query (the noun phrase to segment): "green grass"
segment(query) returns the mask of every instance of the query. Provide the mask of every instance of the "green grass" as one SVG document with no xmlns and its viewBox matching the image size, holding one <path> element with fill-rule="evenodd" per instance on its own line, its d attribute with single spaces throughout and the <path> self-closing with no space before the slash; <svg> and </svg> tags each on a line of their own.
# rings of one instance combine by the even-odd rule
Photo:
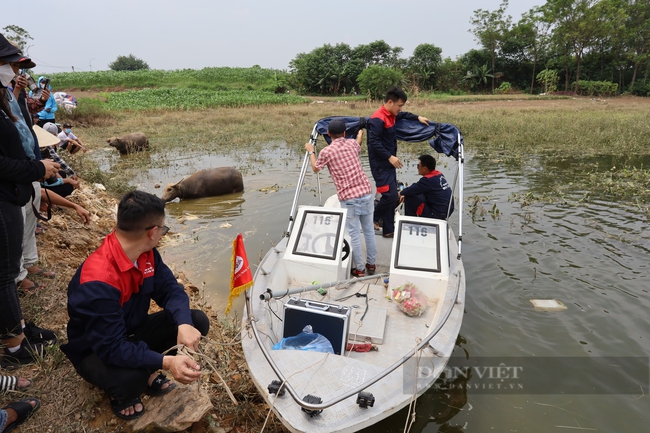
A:
<svg viewBox="0 0 650 433">
<path fill-rule="evenodd" d="M 189 109 L 219 107 L 234 107 L 259 106 L 273 104 L 296 104 L 309 102 L 308 98 L 287 94 L 280 94 L 258 91 L 214 91 L 191 89 L 167 88 L 134 90 L 123 92 L 113 92 L 105 95 L 107 100 L 106 109 L 111 110 L 122 110 L 126 109 L 135 110 L 162 109 Z"/>
<path fill-rule="evenodd" d="M 544 96 L 533 95 L 521 93 L 522 94 L 498 94 L 492 95 L 474 94 L 464 94 L 460 91 L 459 94 L 436 93 L 421 93 L 418 97 L 419 99 L 424 100 L 435 101 L 439 103 L 455 103 L 478 102 L 512 101 L 541 100 L 547 101 L 565 99 L 570 99 L 569 96 L 556 95 Z"/>
<path fill-rule="evenodd" d="M 286 71 L 256 67 L 246 68 L 215 67 L 198 70 L 187 69 L 179 70 L 101 71 L 91 72 L 73 72 L 57 73 L 49 75 L 53 86 L 58 89 L 101 90 L 111 90 L 117 88 L 131 89 L 153 87 L 171 87 L 210 90 L 255 90 L 271 92 L 283 92 L 287 75 Z"/>
</svg>

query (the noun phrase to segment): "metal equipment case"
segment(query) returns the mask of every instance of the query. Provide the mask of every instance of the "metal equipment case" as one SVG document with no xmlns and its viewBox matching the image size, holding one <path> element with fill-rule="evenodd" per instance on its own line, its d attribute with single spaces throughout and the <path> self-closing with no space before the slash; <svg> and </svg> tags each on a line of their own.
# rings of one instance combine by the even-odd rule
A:
<svg viewBox="0 0 650 433">
<path fill-rule="evenodd" d="M 300 334 L 305 326 L 311 325 L 314 333 L 321 334 L 329 340 L 334 350 L 334 353 L 340 355 L 344 353 L 346 347 L 350 313 L 350 307 L 291 297 L 284 305 L 283 334 L 283 338 L 294 336 Z"/>
</svg>

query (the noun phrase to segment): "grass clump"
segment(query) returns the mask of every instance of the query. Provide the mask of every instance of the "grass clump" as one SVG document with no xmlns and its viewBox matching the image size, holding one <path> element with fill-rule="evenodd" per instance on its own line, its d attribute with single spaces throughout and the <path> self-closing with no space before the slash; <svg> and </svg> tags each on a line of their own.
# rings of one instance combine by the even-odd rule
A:
<svg viewBox="0 0 650 433">
<path fill-rule="evenodd" d="M 101 100 L 93 98 L 79 98 L 76 109 L 64 111 L 58 118 L 71 122 L 75 126 L 79 125 L 105 127 L 115 124 L 116 120 L 115 115 L 107 109 L 105 102 Z"/>
</svg>

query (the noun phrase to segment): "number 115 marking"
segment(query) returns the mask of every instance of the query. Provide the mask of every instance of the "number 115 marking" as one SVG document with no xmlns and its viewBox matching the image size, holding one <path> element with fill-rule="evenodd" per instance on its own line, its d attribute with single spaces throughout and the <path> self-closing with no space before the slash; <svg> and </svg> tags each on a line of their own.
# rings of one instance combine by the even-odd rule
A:
<svg viewBox="0 0 650 433">
<path fill-rule="evenodd" d="M 416 225 L 410 225 L 408 226 L 409 230 L 409 235 L 412 235 L 426 237 L 428 232 L 427 227 L 423 227 Z"/>
</svg>

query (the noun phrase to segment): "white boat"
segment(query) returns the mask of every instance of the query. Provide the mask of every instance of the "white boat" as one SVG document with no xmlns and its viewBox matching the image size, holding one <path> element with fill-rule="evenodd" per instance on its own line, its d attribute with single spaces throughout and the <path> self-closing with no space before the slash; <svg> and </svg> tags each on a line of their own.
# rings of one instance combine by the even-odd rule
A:
<svg viewBox="0 0 650 433">
<path fill-rule="evenodd" d="M 443 371 L 454 348 L 463 318 L 466 280 L 461 256 L 463 185 L 463 143 L 461 135 L 453 125 L 435 123 L 425 132 L 415 124 L 402 125 L 398 124 L 398 139 L 408 141 L 407 133 L 418 141 L 433 136 L 431 145 L 458 159 L 455 179 L 450 181 L 455 193 L 459 234 L 457 239 L 448 221 L 396 215 L 394 239 L 377 236 L 377 270 L 374 275 L 356 279 L 350 277 L 351 259 L 345 226 L 346 210 L 341 208 L 336 196 L 329 197 L 322 206 L 298 206 L 307 170 L 311 171 L 309 157 L 305 155 L 289 219 L 289 226 L 282 238 L 264 257 L 255 273 L 253 286 L 247 291 L 242 331 L 242 344 L 251 377 L 260 393 L 283 424 L 292 432 L 353 432 L 372 425 L 412 403 L 433 384 Z M 331 342 L 334 354 L 305 350 L 273 350 L 273 346 L 285 337 L 296 336 L 307 324 Z M 412 317 L 405 314 L 390 297 L 393 290 L 409 282 L 426 295 L 426 310 L 420 316 Z M 316 146 L 318 137 L 325 134 L 331 117 L 316 122 L 310 140 Z M 365 119 L 343 118 L 348 126 L 347 136 L 353 136 Z M 368 352 L 357 352 L 349 348 L 374 348 Z"/>
</svg>

